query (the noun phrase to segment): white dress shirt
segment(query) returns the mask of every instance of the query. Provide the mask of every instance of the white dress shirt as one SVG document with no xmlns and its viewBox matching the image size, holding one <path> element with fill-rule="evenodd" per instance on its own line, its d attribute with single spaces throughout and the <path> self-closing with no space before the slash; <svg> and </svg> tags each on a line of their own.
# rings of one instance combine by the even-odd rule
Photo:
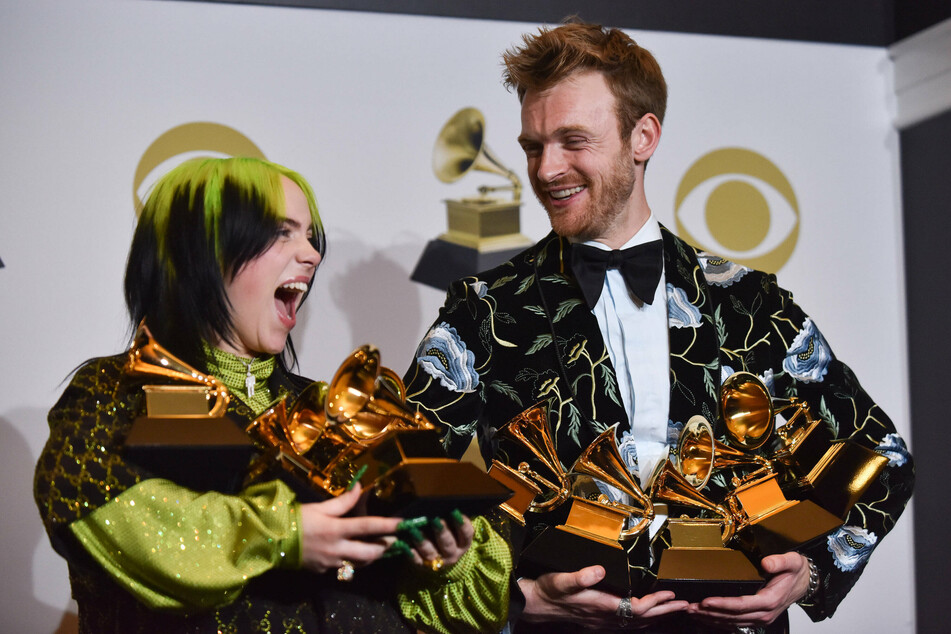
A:
<svg viewBox="0 0 951 634">
<path fill-rule="evenodd" d="M 642 303 L 631 294 L 618 269 L 607 270 L 601 295 L 593 311 L 617 375 L 619 392 L 630 423 L 638 459 L 638 469 L 642 488 L 647 487 L 647 481 L 655 466 L 668 456 L 667 434 L 669 410 L 669 350 L 667 312 L 667 295 L 663 272 L 658 283 L 652 304 Z M 652 214 L 644 225 L 621 249 L 661 239 L 659 223 Z M 596 241 L 583 243 L 604 250 L 611 250 L 608 246 Z"/>
</svg>

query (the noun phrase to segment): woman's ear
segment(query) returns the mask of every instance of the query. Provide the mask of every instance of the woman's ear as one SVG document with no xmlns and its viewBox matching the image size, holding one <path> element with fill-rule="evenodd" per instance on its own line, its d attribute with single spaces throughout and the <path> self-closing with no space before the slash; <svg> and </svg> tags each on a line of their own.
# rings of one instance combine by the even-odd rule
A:
<svg viewBox="0 0 951 634">
<path fill-rule="evenodd" d="M 659 144 L 661 133 L 661 125 L 657 117 L 653 113 L 648 113 L 642 116 L 632 131 L 631 136 L 631 145 L 633 158 L 638 163 L 646 162 L 652 155 Z"/>
</svg>

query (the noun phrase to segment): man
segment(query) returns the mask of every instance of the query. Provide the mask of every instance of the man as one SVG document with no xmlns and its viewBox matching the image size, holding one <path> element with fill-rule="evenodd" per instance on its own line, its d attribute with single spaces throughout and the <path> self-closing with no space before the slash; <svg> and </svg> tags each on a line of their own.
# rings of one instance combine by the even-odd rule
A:
<svg viewBox="0 0 951 634">
<path fill-rule="evenodd" d="M 445 444 L 451 454 L 459 456 L 476 433 L 487 461 L 500 450 L 494 431 L 533 403 L 545 400 L 559 460 L 567 469 L 598 434 L 616 423 L 621 454 L 644 486 L 653 467 L 664 459 L 687 419 L 699 413 L 715 424 L 715 436 L 723 437 L 723 423 L 717 420 L 719 385 L 736 370 L 759 375 L 775 395 L 802 398 L 837 438 L 850 438 L 891 458 L 888 465 L 838 531 L 801 551 L 765 557 L 760 564 L 769 582 L 753 596 L 707 598 L 693 605 L 667 591 L 627 599 L 591 588 L 606 574 L 601 566 L 518 579 L 525 603 L 518 624 L 604 628 L 628 625 L 665 631 L 749 627 L 780 631 L 787 627 L 786 609 L 797 601 L 815 621 L 830 616 L 858 577 L 870 553 L 896 521 L 910 495 L 914 477 L 912 459 L 890 421 L 862 389 L 851 371 L 833 356 L 822 335 L 773 277 L 698 251 L 658 225 L 643 191 L 646 165 L 660 142 L 667 87 L 655 59 L 619 30 L 571 22 L 526 38 L 523 46 L 504 54 L 506 84 L 517 91 L 522 106 L 522 144 L 533 190 L 548 213 L 553 231 L 545 239 L 496 269 L 454 283 L 406 378 L 409 400 L 446 429 Z M 629 289 L 621 275 L 618 249 L 641 250 L 643 280 Z M 723 499 L 723 482 L 702 491 L 710 498 Z M 591 274 L 591 259 L 608 269 L 603 277 Z"/>
</svg>

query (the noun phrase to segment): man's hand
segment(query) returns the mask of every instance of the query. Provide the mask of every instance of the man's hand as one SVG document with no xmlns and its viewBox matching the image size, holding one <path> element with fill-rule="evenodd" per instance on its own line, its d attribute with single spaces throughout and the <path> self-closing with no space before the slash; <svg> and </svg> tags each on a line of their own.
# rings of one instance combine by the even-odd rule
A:
<svg viewBox="0 0 951 634">
<path fill-rule="evenodd" d="M 535 579 L 520 579 L 519 584 L 526 599 L 526 605 L 521 618 L 528 622 L 567 621 L 589 628 L 608 629 L 619 628 L 619 619 L 617 613 L 622 597 L 591 589 L 604 578 L 605 572 L 602 566 L 591 566 L 572 573 L 546 573 Z M 631 599 L 631 609 L 634 619 L 629 619 L 632 627 L 644 626 L 654 619 L 676 612 L 686 610 L 688 602 L 675 600 L 673 592 L 663 591 Z"/>
<path fill-rule="evenodd" d="M 763 626 L 770 624 L 791 605 L 806 595 L 809 584 L 809 569 L 808 560 L 800 554 L 793 552 L 765 557 L 761 562 L 761 567 L 770 577 L 768 583 L 754 595 L 735 597 L 708 597 L 698 604 L 691 604 L 687 611 L 693 616 L 706 623 L 730 627 Z"/>
</svg>

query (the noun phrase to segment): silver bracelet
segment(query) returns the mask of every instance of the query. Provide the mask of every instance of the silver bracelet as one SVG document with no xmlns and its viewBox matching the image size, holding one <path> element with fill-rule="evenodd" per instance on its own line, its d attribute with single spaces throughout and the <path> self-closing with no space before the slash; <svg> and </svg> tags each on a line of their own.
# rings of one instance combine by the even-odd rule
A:
<svg viewBox="0 0 951 634">
<path fill-rule="evenodd" d="M 819 582 L 820 582 L 818 570 L 812 559 L 807 556 L 803 555 L 806 559 L 809 567 L 809 582 L 806 594 L 796 603 L 802 604 L 805 603 L 810 603 L 815 597 L 819 589 Z"/>
</svg>

